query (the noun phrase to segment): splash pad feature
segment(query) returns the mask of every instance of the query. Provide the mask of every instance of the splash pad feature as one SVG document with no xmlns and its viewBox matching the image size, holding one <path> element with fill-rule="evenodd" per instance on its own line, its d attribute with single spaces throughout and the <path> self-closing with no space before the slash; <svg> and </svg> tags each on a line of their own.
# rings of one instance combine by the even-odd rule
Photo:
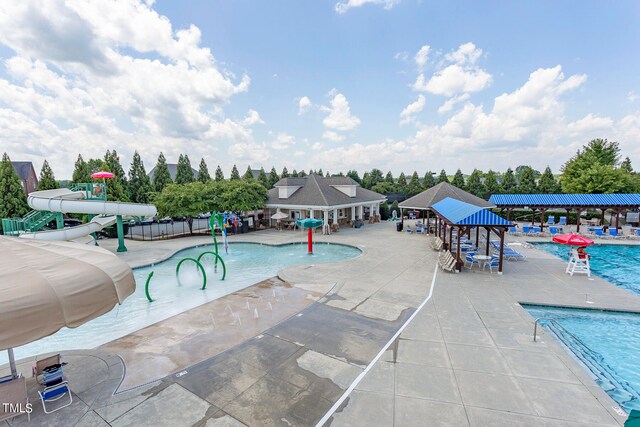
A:
<svg viewBox="0 0 640 427">
<path fill-rule="evenodd" d="M 304 219 L 300 219 L 296 221 L 296 225 L 304 229 L 307 229 L 308 239 L 307 245 L 308 249 L 308 254 L 311 255 L 313 254 L 313 243 L 312 239 L 313 229 L 320 227 L 323 223 L 323 221 L 318 219 L 312 218 L 308 218 Z"/>
</svg>

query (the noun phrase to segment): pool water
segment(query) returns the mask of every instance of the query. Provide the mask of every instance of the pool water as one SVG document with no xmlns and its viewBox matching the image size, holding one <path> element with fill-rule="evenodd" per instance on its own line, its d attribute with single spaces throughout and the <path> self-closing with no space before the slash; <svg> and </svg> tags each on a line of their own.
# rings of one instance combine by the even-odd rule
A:
<svg viewBox="0 0 640 427">
<path fill-rule="evenodd" d="M 590 264 L 592 273 L 612 283 L 636 294 L 640 296 L 640 246 L 636 245 L 614 245 L 600 244 L 586 248 L 587 252 L 591 255 Z M 553 243 L 544 243 L 532 242 L 532 244 L 564 260 L 568 260 L 568 246 Z"/>
<path fill-rule="evenodd" d="M 214 251 L 213 244 L 182 250 L 167 260 L 151 266 L 134 269 L 137 290 L 120 305 L 116 305 L 112 311 L 77 328 L 64 328 L 50 336 L 14 349 L 16 359 L 54 351 L 69 349 L 90 349 L 98 346 L 180 313 L 274 276 L 284 267 L 296 264 L 312 264 L 332 262 L 353 258 L 361 254 L 360 250 L 351 246 L 323 243 L 314 243 L 314 255 L 307 254 L 307 242 L 275 246 L 247 243 L 232 243 L 227 254 L 219 244 L 219 253 L 227 268 L 226 278 L 221 282 L 222 270 L 220 266 L 214 270 L 213 257 L 205 254 L 201 260 L 207 274 L 207 285 L 205 290 L 201 290 L 203 279 L 194 262 L 184 262 L 180 269 L 180 285 L 176 277 L 176 267 L 179 261 L 187 257 L 196 258 L 205 251 Z M 145 284 L 150 271 L 154 272 L 148 291 L 155 302 L 150 303 L 145 296 Z M 0 365 L 8 362 L 7 353 L 2 351 L 0 355 Z"/>
<path fill-rule="evenodd" d="M 640 314 L 607 311 L 531 306 L 523 306 L 535 318 L 553 318 L 563 327 L 559 328 L 550 322 L 542 322 L 543 326 L 559 339 L 570 350 L 589 372 L 597 383 L 628 413 L 632 409 L 640 409 Z M 577 337 L 582 343 L 571 336 Z"/>
</svg>

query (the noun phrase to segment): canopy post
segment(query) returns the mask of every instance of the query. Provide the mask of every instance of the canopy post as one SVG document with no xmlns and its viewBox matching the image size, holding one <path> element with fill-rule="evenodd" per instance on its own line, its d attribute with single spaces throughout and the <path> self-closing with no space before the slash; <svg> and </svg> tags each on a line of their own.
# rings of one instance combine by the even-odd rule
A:
<svg viewBox="0 0 640 427">
<path fill-rule="evenodd" d="M 502 275 L 503 269 L 503 264 L 504 244 L 504 239 L 505 229 L 501 227 L 500 230 L 500 246 L 499 259 L 498 274 Z"/>
<path fill-rule="evenodd" d="M 9 348 L 7 349 L 10 367 L 12 378 L 17 378 L 18 376 L 13 348 Z"/>
<path fill-rule="evenodd" d="M 578 208 L 576 212 L 576 222 L 577 226 L 576 229 L 576 233 L 579 233 L 580 227 L 580 208 Z"/>
<path fill-rule="evenodd" d="M 430 211 L 428 210 L 426 210 L 426 233 L 429 234 L 430 234 Z"/>
<path fill-rule="evenodd" d="M 477 249 L 479 246 L 479 233 L 480 227 L 478 226 L 476 226 L 476 236 L 475 243 Z"/>
<path fill-rule="evenodd" d="M 486 231 L 486 246 L 485 255 L 488 256 L 489 256 L 490 248 L 490 231 L 489 227 L 485 227 Z"/>
<path fill-rule="evenodd" d="M 461 271 L 460 247 L 462 230 L 461 227 L 458 227 L 457 237 L 456 258 L 456 269 L 457 271 Z"/>
<path fill-rule="evenodd" d="M 127 252 L 127 249 L 124 243 L 124 237 L 123 224 L 122 217 L 121 215 L 117 215 L 116 220 L 117 218 L 116 224 L 117 228 L 118 240 L 118 245 L 117 252 Z"/>
<path fill-rule="evenodd" d="M 541 224 L 541 231 L 544 231 L 544 215 L 546 211 L 547 210 L 543 208 L 542 210 L 541 208 L 541 214 L 540 218 Z"/>
</svg>

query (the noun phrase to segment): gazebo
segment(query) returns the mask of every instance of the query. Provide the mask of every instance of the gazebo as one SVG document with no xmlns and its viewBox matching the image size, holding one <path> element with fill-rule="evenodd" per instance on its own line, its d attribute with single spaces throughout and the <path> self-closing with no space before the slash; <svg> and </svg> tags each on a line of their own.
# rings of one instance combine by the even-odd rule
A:
<svg viewBox="0 0 640 427">
<path fill-rule="evenodd" d="M 457 241 L 455 255 L 457 261 L 456 270 L 460 271 L 464 262 L 461 257 L 460 244 L 461 235 L 466 234 L 470 236 L 472 229 L 476 229 L 476 247 L 478 247 L 480 228 L 484 228 L 486 232 L 486 242 L 485 255 L 489 255 L 490 251 L 491 232 L 500 238 L 498 274 L 502 274 L 503 266 L 504 238 L 506 229 L 514 224 L 484 208 L 467 203 L 451 198 L 446 198 L 432 205 L 430 209 L 436 216 L 436 234 L 443 240 L 445 249 L 451 250 L 453 239 L 453 229 L 457 230 L 456 239 Z"/>
<path fill-rule="evenodd" d="M 447 182 L 442 182 L 412 197 L 405 200 L 398 205 L 401 211 L 401 218 L 405 218 L 402 214 L 403 210 L 413 210 L 422 211 L 426 213 L 427 232 L 430 232 L 429 217 L 433 205 L 447 198 L 449 198 L 473 205 L 482 208 L 493 208 L 495 205 L 485 200 L 463 190 Z"/>
</svg>

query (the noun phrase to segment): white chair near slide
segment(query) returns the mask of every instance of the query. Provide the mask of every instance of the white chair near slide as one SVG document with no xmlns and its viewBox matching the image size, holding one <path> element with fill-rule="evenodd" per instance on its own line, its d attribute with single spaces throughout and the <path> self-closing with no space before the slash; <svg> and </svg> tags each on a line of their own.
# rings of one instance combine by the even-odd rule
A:
<svg viewBox="0 0 640 427">
<path fill-rule="evenodd" d="M 572 251 L 567 267 L 565 272 L 571 276 L 574 274 L 585 274 L 590 278 L 590 265 L 588 256 L 581 257 L 576 251 Z"/>
</svg>

